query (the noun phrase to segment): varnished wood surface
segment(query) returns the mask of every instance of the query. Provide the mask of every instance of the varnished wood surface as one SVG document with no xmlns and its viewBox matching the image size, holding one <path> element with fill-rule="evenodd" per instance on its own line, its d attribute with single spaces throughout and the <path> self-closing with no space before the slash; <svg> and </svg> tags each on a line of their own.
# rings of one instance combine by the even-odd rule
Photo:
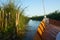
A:
<svg viewBox="0 0 60 40">
<path fill-rule="evenodd" d="M 37 32 L 34 38 L 34 40 L 56 40 L 56 37 L 57 35 L 60 31 L 60 26 L 59 26 L 52 24 L 50 24 L 54 22 L 51 21 L 53 20 L 49 21 L 51 23 L 44 25 L 46 24 L 44 22 L 40 23 L 40 25 L 37 30 Z M 56 25 L 56 22 L 55 23 Z M 59 24 L 60 24 L 60 23 L 59 22 Z M 44 28 L 44 26 L 45 26 L 45 27 Z"/>
</svg>

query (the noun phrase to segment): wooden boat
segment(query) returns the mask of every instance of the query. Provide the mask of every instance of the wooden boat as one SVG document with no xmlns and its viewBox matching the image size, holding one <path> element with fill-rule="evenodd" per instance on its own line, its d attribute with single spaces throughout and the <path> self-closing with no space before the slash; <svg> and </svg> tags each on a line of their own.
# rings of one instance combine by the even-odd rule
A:
<svg viewBox="0 0 60 40">
<path fill-rule="evenodd" d="M 60 21 L 55 20 L 47 18 L 44 18 L 41 22 L 37 30 L 37 32 L 34 38 L 34 40 L 53 40 L 60 40 L 60 36 L 59 35 L 60 35 L 59 33 L 60 31 Z M 58 35 L 59 36 L 59 39 L 58 39 Z"/>
</svg>

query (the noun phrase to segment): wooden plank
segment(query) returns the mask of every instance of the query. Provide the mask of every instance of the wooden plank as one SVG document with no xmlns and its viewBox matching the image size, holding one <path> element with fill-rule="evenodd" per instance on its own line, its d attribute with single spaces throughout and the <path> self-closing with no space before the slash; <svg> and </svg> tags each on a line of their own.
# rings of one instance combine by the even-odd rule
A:
<svg viewBox="0 0 60 40">
<path fill-rule="evenodd" d="M 38 34 L 38 39 L 39 40 L 40 40 L 39 38 L 41 38 L 41 40 L 51 40 L 56 40 L 56 35 L 57 37 L 58 32 L 60 32 L 60 26 L 58 26 L 51 24 L 46 24 L 43 22 L 42 21 L 38 28 L 37 31 L 38 29 L 38 33 L 36 33 L 35 37 L 36 39 Z M 46 27 L 43 27 L 44 26 Z"/>
</svg>

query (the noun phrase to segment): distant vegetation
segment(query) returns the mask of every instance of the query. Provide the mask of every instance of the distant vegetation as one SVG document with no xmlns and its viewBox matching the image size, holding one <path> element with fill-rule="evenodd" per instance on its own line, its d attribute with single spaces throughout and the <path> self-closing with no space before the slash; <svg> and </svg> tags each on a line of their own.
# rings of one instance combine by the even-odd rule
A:
<svg viewBox="0 0 60 40">
<path fill-rule="evenodd" d="M 47 18 L 50 18 L 56 20 L 60 20 L 60 11 L 56 11 L 54 12 L 53 12 L 48 15 L 47 14 Z"/>
<path fill-rule="evenodd" d="M 35 17 L 31 17 L 30 19 L 38 21 L 40 21 L 45 17 L 43 16 L 33 16 Z"/>
<path fill-rule="evenodd" d="M 58 20 L 60 20 L 59 16 L 60 18 L 60 12 L 58 11 L 56 11 L 51 13 L 47 15 L 46 14 L 47 18 Z M 44 17 L 45 16 L 34 16 L 36 17 L 32 17 L 29 19 L 41 21 Z"/>
</svg>

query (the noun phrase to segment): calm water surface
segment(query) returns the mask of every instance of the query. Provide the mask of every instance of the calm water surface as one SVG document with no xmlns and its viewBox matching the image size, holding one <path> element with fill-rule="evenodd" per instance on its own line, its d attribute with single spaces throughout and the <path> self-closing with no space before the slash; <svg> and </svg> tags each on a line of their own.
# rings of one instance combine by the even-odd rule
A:
<svg viewBox="0 0 60 40">
<path fill-rule="evenodd" d="M 40 21 L 38 21 L 30 20 L 27 25 L 27 28 L 25 28 L 29 31 L 26 32 L 26 37 L 25 35 L 24 40 L 33 40 L 33 38 L 37 30 L 38 26 L 40 23 Z"/>
</svg>

